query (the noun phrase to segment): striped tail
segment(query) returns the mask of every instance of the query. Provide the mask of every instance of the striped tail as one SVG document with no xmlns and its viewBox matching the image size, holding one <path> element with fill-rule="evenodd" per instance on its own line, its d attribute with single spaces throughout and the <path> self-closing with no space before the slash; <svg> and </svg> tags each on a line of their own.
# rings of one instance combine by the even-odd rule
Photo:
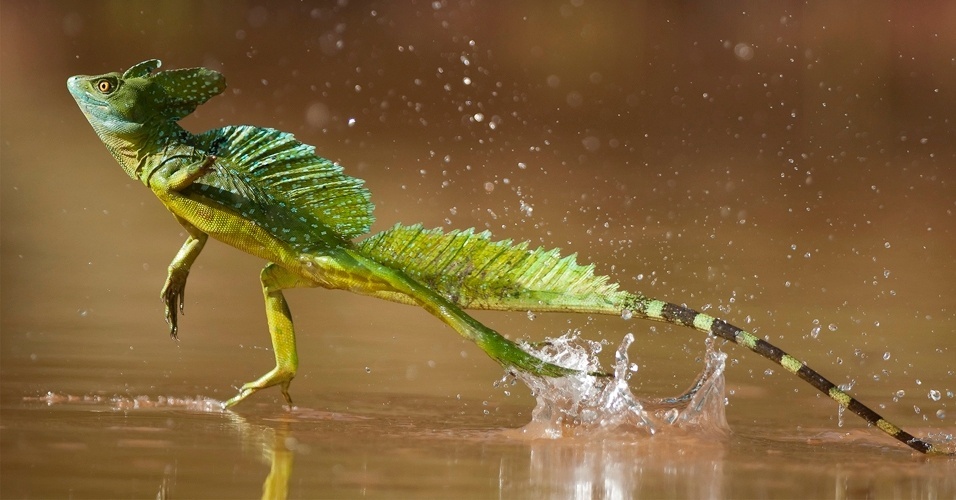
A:
<svg viewBox="0 0 956 500">
<path fill-rule="evenodd" d="M 783 367 L 787 371 L 794 374 L 834 400 L 842 407 L 849 410 L 895 439 L 920 452 L 927 454 L 954 455 L 910 434 L 887 420 L 875 411 L 851 396 L 804 363 L 779 348 L 732 324 L 686 307 L 648 298 L 638 297 L 634 300 L 631 312 L 636 316 L 677 325 L 691 327 L 699 331 L 722 338 L 743 346 Z"/>
</svg>

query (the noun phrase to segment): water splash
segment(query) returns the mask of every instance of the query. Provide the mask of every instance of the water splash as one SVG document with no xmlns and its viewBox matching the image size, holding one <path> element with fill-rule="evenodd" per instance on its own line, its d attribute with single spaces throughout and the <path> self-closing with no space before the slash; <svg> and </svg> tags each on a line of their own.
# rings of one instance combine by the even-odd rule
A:
<svg viewBox="0 0 956 500">
<path fill-rule="evenodd" d="M 40 397 L 25 397 L 26 401 L 39 401 L 44 402 L 49 406 L 67 404 L 102 405 L 118 411 L 124 411 L 142 409 L 173 408 L 184 409 L 190 411 L 210 413 L 223 413 L 222 402 L 202 396 L 191 397 L 159 396 L 154 398 L 144 395 L 134 396 L 114 394 L 115 395 L 89 394 L 81 396 L 55 393 L 51 391 Z"/>
<path fill-rule="evenodd" d="M 522 429 L 526 434 L 551 438 L 581 435 L 599 435 L 603 433 L 653 435 L 665 429 L 679 429 L 697 434 L 723 434 L 729 431 L 725 416 L 724 374 L 726 355 L 715 348 L 713 338 L 708 338 L 704 369 L 696 381 L 686 393 L 673 398 L 643 399 L 637 397 L 631 392 L 628 381 L 638 367 L 629 361 L 627 351 L 635 337 L 628 332 L 616 350 L 612 377 L 598 377 L 587 373 L 602 371 L 597 355 L 603 347 L 600 343 L 581 339 L 577 331 L 569 333 L 541 344 L 525 348 L 546 361 L 579 370 L 579 374 L 558 378 L 539 377 L 524 373 L 515 373 L 516 377 L 530 388 L 537 401 L 530 423 Z"/>
</svg>

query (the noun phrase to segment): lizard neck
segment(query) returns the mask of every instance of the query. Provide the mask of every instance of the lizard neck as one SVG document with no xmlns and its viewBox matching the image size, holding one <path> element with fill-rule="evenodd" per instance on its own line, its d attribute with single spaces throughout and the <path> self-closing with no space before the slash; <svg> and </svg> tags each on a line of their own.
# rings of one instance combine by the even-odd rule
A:
<svg viewBox="0 0 956 500">
<path fill-rule="evenodd" d="M 162 160 L 169 149 L 189 141 L 192 135 L 187 131 L 174 122 L 163 122 L 149 126 L 140 126 L 121 135 L 113 134 L 100 134 L 103 142 L 111 154 L 131 178 L 139 180 L 146 184 L 148 174 L 152 171 L 155 163 Z"/>
</svg>

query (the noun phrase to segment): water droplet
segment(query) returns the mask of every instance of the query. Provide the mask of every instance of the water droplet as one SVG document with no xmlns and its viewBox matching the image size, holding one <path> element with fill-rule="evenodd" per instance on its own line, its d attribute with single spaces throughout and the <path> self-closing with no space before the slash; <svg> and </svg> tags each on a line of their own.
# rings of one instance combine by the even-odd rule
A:
<svg viewBox="0 0 956 500">
<path fill-rule="evenodd" d="M 531 310 L 527 311 L 527 316 L 530 321 L 532 321 L 536 319 L 536 316 Z"/>
<path fill-rule="evenodd" d="M 885 242 L 884 245 L 884 247 L 888 249 L 891 248 L 891 244 L 889 242 Z"/>
<path fill-rule="evenodd" d="M 774 372 L 773 369 L 769 368 L 764 371 L 764 374 L 767 376 L 773 375 Z"/>
<path fill-rule="evenodd" d="M 366 366 L 365 368 L 365 372 L 370 374 L 372 370 L 371 369 L 370 367 Z"/>
<path fill-rule="evenodd" d="M 890 351 L 889 353 L 888 351 L 883 354 L 883 359 L 885 360 L 889 360 L 891 357 Z"/>
<path fill-rule="evenodd" d="M 531 216 L 533 211 L 533 207 L 529 204 L 528 204 L 523 200 L 519 200 L 519 208 L 522 213 L 527 217 Z"/>
<path fill-rule="evenodd" d="M 935 401 L 939 401 L 942 397 L 940 392 L 936 390 L 930 390 L 928 394 L 928 396 L 931 400 Z"/>
<path fill-rule="evenodd" d="M 621 315 L 622 319 L 627 320 L 628 320 L 632 319 L 633 315 L 632 311 L 628 309 L 623 309 Z"/>
<path fill-rule="evenodd" d="M 665 413 L 664 418 L 665 422 L 669 424 L 673 424 L 679 416 L 679 412 L 676 408 L 672 408 Z"/>
<path fill-rule="evenodd" d="M 837 325 L 836 325 L 832 323 L 828 325 L 828 329 L 831 331 L 837 331 L 838 329 Z"/>
<path fill-rule="evenodd" d="M 734 53 L 737 58 L 743 61 L 748 61 L 754 58 L 754 48 L 746 43 L 737 43 L 734 48 Z"/>
<path fill-rule="evenodd" d="M 936 416 L 940 419 L 945 419 L 946 415 L 945 411 L 941 409 L 939 409 L 938 411 L 937 409 Z"/>
<path fill-rule="evenodd" d="M 356 123 L 356 119 L 354 118 L 349 118 L 347 123 L 349 127 L 353 127 Z"/>
</svg>

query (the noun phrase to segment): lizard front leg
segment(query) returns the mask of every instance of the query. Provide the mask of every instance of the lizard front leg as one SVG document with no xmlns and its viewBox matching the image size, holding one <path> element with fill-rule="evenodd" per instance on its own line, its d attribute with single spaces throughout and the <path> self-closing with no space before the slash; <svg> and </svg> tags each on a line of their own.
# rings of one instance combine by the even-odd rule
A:
<svg viewBox="0 0 956 500">
<path fill-rule="evenodd" d="M 184 293 L 186 282 L 191 266 L 199 255 L 208 237 L 206 233 L 201 231 L 186 220 L 177 216 L 178 221 L 189 235 L 181 248 L 168 267 L 168 275 L 160 295 L 165 305 L 165 319 L 170 328 L 170 336 L 176 340 L 178 329 L 177 321 L 178 314 L 183 312 L 184 306 Z"/>
<path fill-rule="evenodd" d="M 276 385 L 280 385 L 282 394 L 291 408 L 293 403 L 288 388 L 297 371 L 298 363 L 294 330 L 290 310 L 281 290 L 288 288 L 316 286 L 314 283 L 299 276 L 274 263 L 269 263 L 262 271 L 260 275 L 265 302 L 268 326 L 276 361 L 276 367 L 254 381 L 244 384 L 237 395 L 224 403 L 222 407 L 227 408 L 235 405 L 259 390 Z"/>
</svg>

